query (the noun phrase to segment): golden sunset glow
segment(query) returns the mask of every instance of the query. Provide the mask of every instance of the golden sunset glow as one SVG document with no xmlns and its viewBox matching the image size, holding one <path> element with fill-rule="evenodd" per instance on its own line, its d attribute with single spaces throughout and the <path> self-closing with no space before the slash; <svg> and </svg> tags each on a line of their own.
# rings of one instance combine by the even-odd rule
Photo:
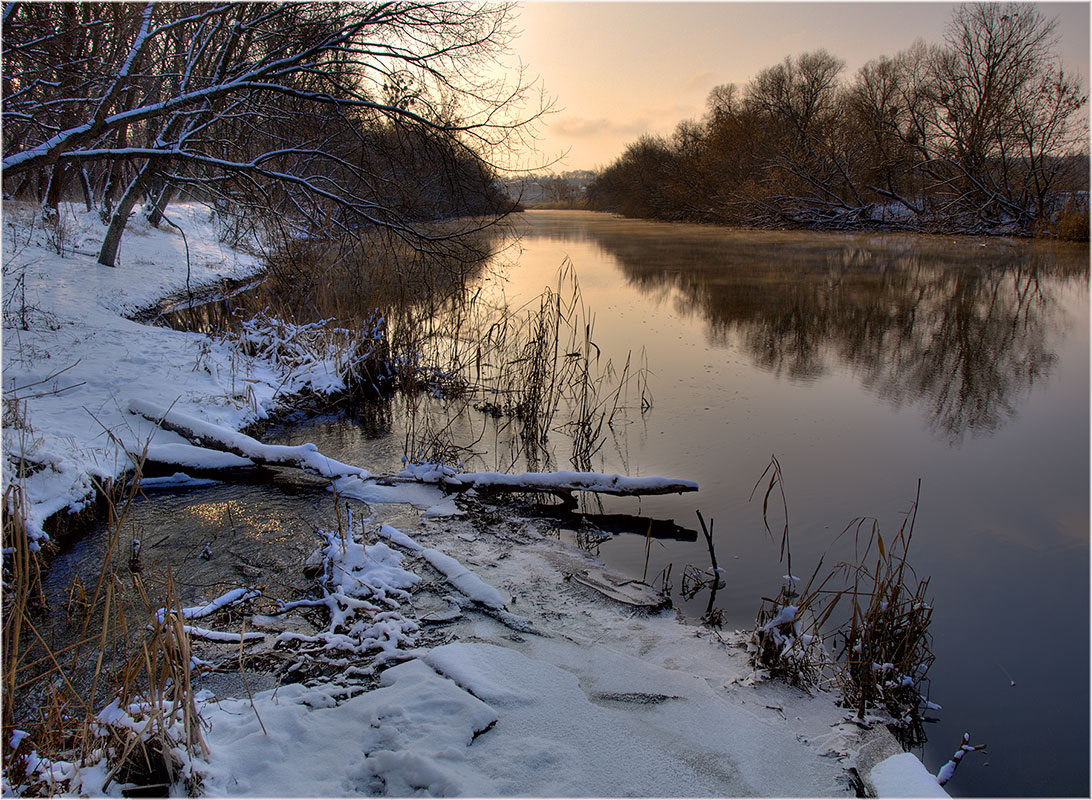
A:
<svg viewBox="0 0 1092 800">
<path fill-rule="evenodd" d="M 723 83 L 744 84 L 762 69 L 788 56 L 823 48 L 846 63 L 842 78 L 851 78 L 868 60 L 909 48 L 916 39 L 939 44 L 956 3 L 734 3 L 528 2 L 521 7 L 517 23 L 522 32 L 513 47 L 531 74 L 540 75 L 558 110 L 546 119 L 540 144 L 540 159 L 560 159 L 553 170 L 594 169 L 608 164 L 643 133 L 668 135 L 681 120 L 701 117 L 709 90 Z M 1088 78 L 1089 6 L 1085 3 L 1036 3 L 1045 16 L 1058 19 L 1059 55 L 1066 70 Z"/>
</svg>

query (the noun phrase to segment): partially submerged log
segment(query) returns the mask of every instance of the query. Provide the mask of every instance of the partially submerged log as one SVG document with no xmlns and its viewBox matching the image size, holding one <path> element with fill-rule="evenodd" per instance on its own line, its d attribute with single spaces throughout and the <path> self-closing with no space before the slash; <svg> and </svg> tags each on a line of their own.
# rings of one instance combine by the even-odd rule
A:
<svg viewBox="0 0 1092 800">
<path fill-rule="evenodd" d="M 699 485 L 692 481 L 654 477 L 642 478 L 592 472 L 559 471 L 550 473 L 532 472 L 513 474 L 490 472 L 465 473 L 437 465 L 419 465 L 410 467 L 395 475 L 376 478 L 375 483 L 392 485 L 396 483 L 414 482 L 438 485 L 453 492 L 465 492 L 471 490 L 489 492 L 511 492 L 555 494 L 567 502 L 572 501 L 572 493 L 578 491 L 621 496 L 661 495 L 697 491 Z"/>
<path fill-rule="evenodd" d="M 321 454 L 315 445 L 310 443 L 296 446 L 268 445 L 242 433 L 170 409 L 165 411 L 141 400 L 131 400 L 128 407 L 131 412 L 154 422 L 164 429 L 176 432 L 200 447 L 214 447 L 261 464 L 294 466 L 329 479 L 350 476 L 367 478 L 371 476 L 367 470 L 337 461 Z"/>
<path fill-rule="evenodd" d="M 603 570 L 584 569 L 568 576 L 571 580 L 596 591 L 604 596 L 624 605 L 651 610 L 657 610 L 671 605 L 670 598 L 647 583 L 622 577 Z"/>
<path fill-rule="evenodd" d="M 546 493 L 559 496 L 567 506 L 576 504 L 572 493 L 577 491 L 620 496 L 660 495 L 698 491 L 696 482 L 658 477 L 632 477 L 592 472 L 559 471 L 550 473 L 532 472 L 513 474 L 491 472 L 459 473 L 448 467 L 433 465 L 412 466 L 395 475 L 374 476 L 365 469 L 337 461 L 322 455 L 314 444 L 291 446 L 263 444 L 254 438 L 173 410 L 164 411 L 145 402 L 134 400 L 129 403 L 130 411 L 182 436 L 202 448 L 214 447 L 258 464 L 294 466 L 329 479 L 353 477 L 378 485 L 396 485 L 400 483 L 420 483 L 437 485 L 451 492 L 481 491 L 497 492 Z M 156 451 L 161 461 L 167 449 L 162 447 Z M 193 452 L 187 450 L 187 456 L 193 458 Z"/>
</svg>

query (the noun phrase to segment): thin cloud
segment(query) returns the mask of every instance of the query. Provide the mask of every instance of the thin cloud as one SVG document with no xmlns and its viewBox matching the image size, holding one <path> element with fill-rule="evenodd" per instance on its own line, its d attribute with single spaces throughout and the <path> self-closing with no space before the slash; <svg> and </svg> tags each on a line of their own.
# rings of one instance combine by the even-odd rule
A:
<svg viewBox="0 0 1092 800">
<path fill-rule="evenodd" d="M 605 136 L 619 136 L 624 137 L 640 135 L 650 127 L 651 119 L 647 117 L 640 117 L 632 120 L 622 121 L 604 118 L 590 119 L 578 117 L 563 117 L 551 123 L 549 127 L 553 133 L 567 137 L 582 138 Z"/>
<path fill-rule="evenodd" d="M 705 71 L 694 75 L 681 84 L 681 91 L 687 92 L 710 87 L 716 82 L 716 73 L 709 71 Z"/>
</svg>

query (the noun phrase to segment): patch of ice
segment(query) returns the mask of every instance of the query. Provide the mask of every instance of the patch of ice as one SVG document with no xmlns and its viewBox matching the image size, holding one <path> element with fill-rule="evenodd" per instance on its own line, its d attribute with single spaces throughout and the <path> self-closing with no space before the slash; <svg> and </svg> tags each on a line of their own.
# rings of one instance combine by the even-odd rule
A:
<svg viewBox="0 0 1092 800">
<path fill-rule="evenodd" d="M 425 509 L 439 505 L 446 501 L 446 494 L 436 485 L 416 483 L 401 483 L 394 485 L 381 485 L 353 477 L 339 478 L 334 483 L 334 489 L 339 495 L 373 504 L 385 504 L 404 503 L 420 509 Z"/>
<path fill-rule="evenodd" d="M 464 516 L 467 512 L 457 507 L 452 496 L 442 502 L 427 508 L 423 517 L 430 518 L 460 516 Z"/>
</svg>

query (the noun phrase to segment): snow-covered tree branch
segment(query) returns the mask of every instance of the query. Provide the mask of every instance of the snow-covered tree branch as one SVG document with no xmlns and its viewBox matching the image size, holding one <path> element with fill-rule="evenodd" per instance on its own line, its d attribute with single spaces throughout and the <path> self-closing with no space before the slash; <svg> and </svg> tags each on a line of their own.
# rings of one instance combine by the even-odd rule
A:
<svg viewBox="0 0 1092 800">
<path fill-rule="evenodd" d="M 358 4 L 305 3 L 97 5 L 14 4 L 4 25 L 4 183 L 8 196 L 35 196 L 53 208 L 70 186 L 82 181 L 89 205 L 96 201 L 111 225 L 99 261 L 115 265 L 121 234 L 137 202 L 144 200 L 155 223 L 173 192 L 184 190 L 203 199 L 231 199 L 234 191 L 252 196 L 258 183 L 278 214 L 289 211 L 351 229 L 363 224 L 385 226 L 408 238 L 422 236 L 418 221 L 501 211 L 501 195 L 496 192 L 476 207 L 424 197 L 426 208 L 409 209 L 397 199 L 409 174 L 391 175 L 375 159 L 376 141 L 408 136 L 431 172 L 448 174 L 451 186 L 476 186 L 478 195 L 488 195 L 492 172 L 506 149 L 522 140 L 546 107 L 522 74 L 503 74 L 491 68 L 510 40 L 511 6 L 431 2 Z"/>
</svg>

